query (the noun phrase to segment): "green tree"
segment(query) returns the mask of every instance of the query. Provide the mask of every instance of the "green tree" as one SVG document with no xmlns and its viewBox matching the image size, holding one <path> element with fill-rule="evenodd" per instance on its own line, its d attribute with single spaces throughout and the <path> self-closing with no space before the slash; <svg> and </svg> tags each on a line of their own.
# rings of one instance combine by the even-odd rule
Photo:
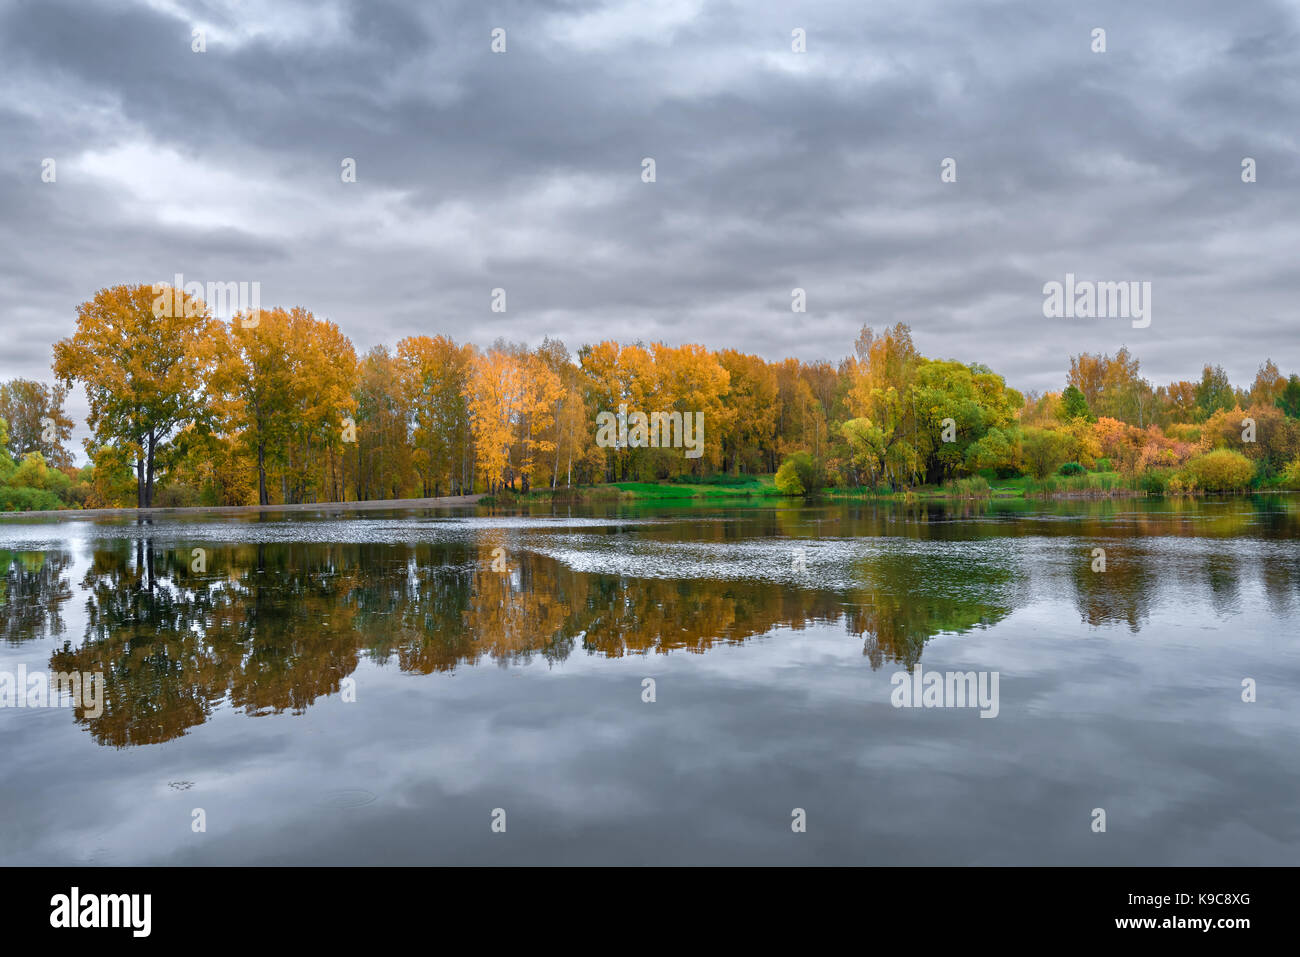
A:
<svg viewBox="0 0 1300 957">
<path fill-rule="evenodd" d="M 1063 464 L 1069 460 L 1073 444 L 1072 437 L 1067 433 L 1050 429 L 1030 428 L 1024 431 L 1022 446 L 1023 461 L 1028 472 L 1036 478 L 1043 479 L 1053 474 Z"/>
<path fill-rule="evenodd" d="M 1289 377 L 1279 396 L 1275 399 L 1275 404 L 1288 418 L 1300 419 L 1300 376 L 1293 373 Z"/>
<path fill-rule="evenodd" d="M 1017 467 L 1021 455 L 1018 430 L 1011 428 L 1005 429 L 991 428 L 978 440 L 970 445 L 966 451 L 965 467 L 968 472 L 975 472 L 986 469 L 992 469 L 999 472 L 1009 472 Z"/>
<path fill-rule="evenodd" d="M 1096 417 L 1092 413 L 1085 395 L 1080 389 L 1073 385 L 1069 385 L 1063 392 L 1061 404 L 1058 414 L 1061 420 L 1067 422 L 1077 419 L 1083 419 L 1090 422 L 1096 421 Z"/>
<path fill-rule="evenodd" d="M 1213 367 L 1206 365 L 1203 370 L 1202 378 L 1195 391 L 1195 408 L 1198 421 L 1203 422 L 1210 418 L 1215 412 L 1233 408 L 1236 403 L 1236 399 L 1226 372 L 1218 365 Z"/>
</svg>

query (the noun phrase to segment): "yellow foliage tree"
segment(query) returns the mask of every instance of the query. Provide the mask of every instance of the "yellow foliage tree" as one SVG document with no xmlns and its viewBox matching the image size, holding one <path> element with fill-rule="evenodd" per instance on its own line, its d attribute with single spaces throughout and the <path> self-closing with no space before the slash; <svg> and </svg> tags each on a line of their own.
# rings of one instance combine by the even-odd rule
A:
<svg viewBox="0 0 1300 957">
<path fill-rule="evenodd" d="M 217 364 L 222 336 L 205 303 L 178 290 L 141 284 L 101 289 L 93 299 L 78 306 L 75 334 L 54 344 L 54 372 L 65 384 L 82 383 L 91 406 L 88 421 L 94 435 L 86 443 L 87 452 L 113 446 L 134 462 L 137 480 L 137 507 L 149 507 L 153 502 L 156 472 L 166 461 L 174 439 L 187 424 L 208 418 L 212 413 L 207 391 L 209 378 Z"/>
</svg>

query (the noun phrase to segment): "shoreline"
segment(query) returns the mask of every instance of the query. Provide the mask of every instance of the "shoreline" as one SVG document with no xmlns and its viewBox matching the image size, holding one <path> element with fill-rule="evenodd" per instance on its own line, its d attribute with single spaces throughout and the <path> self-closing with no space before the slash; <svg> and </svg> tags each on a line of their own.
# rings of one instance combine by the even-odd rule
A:
<svg viewBox="0 0 1300 957">
<path fill-rule="evenodd" d="M 205 515 L 230 517 L 268 513 L 350 513 L 475 506 L 479 504 L 512 507 L 535 505 L 596 505 L 619 504 L 663 505 L 706 505 L 740 501 L 777 503 L 856 502 L 893 503 L 944 502 L 1014 502 L 1091 501 L 1172 498 L 1195 499 L 1228 495 L 1284 494 L 1291 490 L 1274 488 L 1212 493 L 1198 491 L 1190 495 L 1172 496 L 1125 488 L 1081 490 L 1060 490 L 1044 493 L 995 489 L 992 494 L 965 494 L 946 492 L 935 489 L 885 494 L 861 493 L 824 489 L 812 497 L 782 496 L 760 486 L 731 492 L 718 487 L 687 489 L 667 483 L 663 488 L 680 490 L 678 494 L 650 495 L 642 491 L 621 490 L 610 495 L 611 486 L 583 487 L 513 495 L 480 493 L 469 495 L 418 498 L 272 505 L 78 509 L 0 512 L 0 520 L 38 519 L 162 518 Z"/>
<path fill-rule="evenodd" d="M 477 505 L 483 494 L 411 499 L 374 500 L 347 502 L 301 503 L 280 505 L 155 507 L 138 508 L 69 509 L 21 512 L 0 512 L 0 519 L 31 518 L 151 518 L 192 515 L 238 516 L 272 512 L 355 512 L 418 509 Z"/>
</svg>

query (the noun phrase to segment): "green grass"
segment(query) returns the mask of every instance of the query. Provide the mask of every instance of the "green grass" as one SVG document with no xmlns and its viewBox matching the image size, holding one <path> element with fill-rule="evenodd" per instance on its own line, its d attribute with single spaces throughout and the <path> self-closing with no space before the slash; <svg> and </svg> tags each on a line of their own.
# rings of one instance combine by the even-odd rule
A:
<svg viewBox="0 0 1300 957">
<path fill-rule="evenodd" d="M 1128 497 L 1145 494 L 1139 487 L 1139 481 L 1133 478 L 1121 476 L 1117 471 L 1091 472 L 1080 475 L 1068 476 L 1054 475 L 1041 480 L 1029 479 L 1025 486 L 1025 496 L 1076 497 L 1089 498 Z"/>
<path fill-rule="evenodd" d="M 629 496 L 639 500 L 682 500 L 702 498 L 710 499 L 761 496 L 780 496 L 769 475 L 765 483 L 756 477 L 743 484 L 706 484 L 671 482 L 628 482 L 612 483 L 612 487 Z"/>
<path fill-rule="evenodd" d="M 829 489 L 823 494 L 836 498 L 865 498 L 903 500 L 1023 499 L 1037 497 L 1082 497 L 1095 498 L 1141 494 L 1136 490 L 1134 480 L 1122 477 L 1117 471 L 1093 472 L 1068 477 L 1057 475 L 1041 480 L 1026 476 L 999 479 L 990 471 L 967 478 L 950 480 L 939 486 L 925 485 L 906 490 L 892 491 L 885 487 L 874 490 L 866 487 Z"/>
<path fill-rule="evenodd" d="M 740 476 L 715 476 L 704 482 L 689 482 L 681 478 L 656 482 L 629 481 L 577 487 L 570 489 L 534 489 L 526 495 L 499 496 L 495 502 L 514 501 L 576 501 L 580 502 L 631 501 L 674 503 L 685 503 L 700 499 L 715 500 L 732 498 L 779 497 L 771 475 L 744 475 Z"/>
<path fill-rule="evenodd" d="M 991 472 L 948 481 L 939 486 L 929 485 L 892 491 L 886 487 L 827 488 L 818 493 L 822 497 L 832 498 L 940 501 L 982 499 L 1000 500 L 1051 497 L 1100 498 L 1140 494 L 1132 478 L 1125 478 L 1115 471 L 1091 472 L 1074 476 L 1055 475 L 1041 481 L 1027 476 L 998 480 Z M 535 501 L 606 502 L 643 502 L 668 504 L 743 498 L 784 498 L 774 485 L 774 474 L 737 476 L 719 475 L 700 481 L 689 481 L 687 476 L 661 481 L 628 481 L 565 489 L 534 489 L 526 495 L 500 495 L 494 504 Z"/>
<path fill-rule="evenodd" d="M 993 478 L 989 480 L 991 496 L 995 498 L 1024 498 L 1029 485 L 1033 480 L 1026 476 L 1002 479 Z"/>
</svg>

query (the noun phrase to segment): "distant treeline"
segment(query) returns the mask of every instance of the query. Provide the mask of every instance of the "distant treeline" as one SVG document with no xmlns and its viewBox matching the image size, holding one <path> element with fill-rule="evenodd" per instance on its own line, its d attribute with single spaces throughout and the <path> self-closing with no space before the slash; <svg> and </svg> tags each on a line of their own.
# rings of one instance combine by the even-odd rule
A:
<svg viewBox="0 0 1300 957">
<path fill-rule="evenodd" d="M 176 289 L 162 307 L 152 285 L 106 288 L 78 307 L 75 334 L 53 345 L 53 385 L 15 379 L 0 387 L 0 509 L 174 505 L 275 504 L 396 498 L 734 474 L 778 473 L 778 486 L 795 494 L 825 486 L 897 490 L 971 476 L 1041 478 L 1078 471 L 1115 471 L 1155 492 L 1228 491 L 1263 485 L 1300 486 L 1300 378 L 1265 360 L 1250 387 L 1234 387 L 1220 366 L 1205 366 L 1199 379 L 1152 386 L 1131 354 L 1073 356 L 1062 391 L 1024 397 L 984 364 L 926 358 L 916 351 L 907 326 L 861 331 L 852 354 L 836 363 L 765 359 L 735 350 L 606 341 L 571 351 L 549 338 L 535 348 L 499 340 L 487 350 L 439 336 L 413 336 L 359 355 L 338 326 L 300 308 L 237 313 L 229 323 L 214 318 L 206 304 Z M 703 414 L 703 454 L 688 458 L 681 448 L 615 447 L 597 440 L 599 414 L 629 411 Z M 81 383 L 89 400 L 88 466 L 75 470 L 67 446 L 73 425 L 63 408 L 71 384 Z"/>
</svg>

